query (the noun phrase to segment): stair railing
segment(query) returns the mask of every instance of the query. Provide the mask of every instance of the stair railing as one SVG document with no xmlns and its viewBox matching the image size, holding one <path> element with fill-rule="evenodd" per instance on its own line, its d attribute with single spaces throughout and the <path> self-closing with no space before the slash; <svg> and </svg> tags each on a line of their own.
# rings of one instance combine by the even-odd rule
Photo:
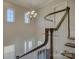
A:
<svg viewBox="0 0 79 59">
<path fill-rule="evenodd" d="M 45 31 L 45 39 L 44 43 L 37 47 L 26 53 L 20 56 L 16 56 L 16 59 L 22 58 L 22 57 L 27 55 L 43 47 L 48 43 L 48 39 L 49 35 L 48 33 L 50 30 L 50 59 L 53 59 L 53 32 L 58 30 L 61 25 L 63 22 L 67 14 L 68 14 L 68 38 L 70 38 L 70 19 L 69 12 L 70 8 L 69 7 L 65 7 L 67 8 L 54 12 L 49 14 L 44 17 L 46 20 L 50 20 L 46 18 L 49 16 L 60 12 L 66 11 L 66 12 L 58 24 L 56 28 L 46 28 Z M 72 37 L 72 39 L 73 39 L 73 38 Z"/>
<path fill-rule="evenodd" d="M 31 53 L 45 46 L 48 42 L 48 37 L 49 35 L 48 34 L 49 30 L 47 29 L 45 29 L 45 39 L 44 43 L 37 47 L 26 53 L 20 56 L 16 56 L 16 59 L 22 58 L 22 57 Z"/>
</svg>

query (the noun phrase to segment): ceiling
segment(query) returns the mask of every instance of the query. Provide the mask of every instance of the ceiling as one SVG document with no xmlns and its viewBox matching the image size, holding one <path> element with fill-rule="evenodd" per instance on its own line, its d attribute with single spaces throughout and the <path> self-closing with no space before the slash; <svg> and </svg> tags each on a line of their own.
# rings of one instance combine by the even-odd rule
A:
<svg viewBox="0 0 79 59">
<path fill-rule="evenodd" d="M 14 3 L 15 4 L 26 8 L 37 9 L 41 8 L 47 4 L 53 1 L 58 1 L 56 0 L 3 0 L 5 1 L 9 1 L 7 2 Z"/>
</svg>

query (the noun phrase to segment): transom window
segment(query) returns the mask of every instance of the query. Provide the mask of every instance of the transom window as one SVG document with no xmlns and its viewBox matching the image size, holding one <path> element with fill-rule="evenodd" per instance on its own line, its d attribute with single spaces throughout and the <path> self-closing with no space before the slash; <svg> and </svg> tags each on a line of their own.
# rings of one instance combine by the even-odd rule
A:
<svg viewBox="0 0 79 59">
<path fill-rule="evenodd" d="M 12 8 L 8 8 L 7 11 L 7 22 L 14 22 L 14 10 Z"/>
</svg>

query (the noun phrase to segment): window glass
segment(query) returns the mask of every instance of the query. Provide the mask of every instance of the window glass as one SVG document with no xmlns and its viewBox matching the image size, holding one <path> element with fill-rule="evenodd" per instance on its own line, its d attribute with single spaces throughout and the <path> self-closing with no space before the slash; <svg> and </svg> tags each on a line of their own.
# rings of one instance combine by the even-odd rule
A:
<svg viewBox="0 0 79 59">
<path fill-rule="evenodd" d="M 24 47 L 24 51 L 26 54 L 27 50 L 27 42 L 25 40 Z"/>
<path fill-rule="evenodd" d="M 25 21 L 23 22 L 27 23 L 31 23 L 30 22 L 29 14 L 28 16 L 25 12 Z"/>
<path fill-rule="evenodd" d="M 14 10 L 12 8 L 8 8 L 7 11 L 7 22 L 14 22 Z"/>
<path fill-rule="evenodd" d="M 32 49 L 32 41 L 29 41 L 28 44 L 28 48 L 29 50 Z"/>
</svg>

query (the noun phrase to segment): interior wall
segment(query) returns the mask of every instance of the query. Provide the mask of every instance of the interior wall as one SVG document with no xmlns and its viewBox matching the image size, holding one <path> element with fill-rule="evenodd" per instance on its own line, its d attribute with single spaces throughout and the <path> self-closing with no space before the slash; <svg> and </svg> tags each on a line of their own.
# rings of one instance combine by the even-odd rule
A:
<svg viewBox="0 0 79 59">
<path fill-rule="evenodd" d="M 24 54 L 24 43 L 25 41 L 29 41 L 32 40 L 33 42 L 33 48 L 34 48 L 36 44 L 34 43 L 36 39 L 36 35 L 35 37 L 36 33 L 35 24 L 35 20 L 30 20 L 30 23 L 26 24 L 24 22 L 24 15 L 27 10 L 25 12 L 25 8 L 23 8 L 21 7 L 8 2 L 4 1 L 3 6 L 4 11 L 3 9 L 4 16 L 3 17 L 3 24 L 4 22 L 3 27 L 4 28 L 3 32 L 4 36 L 3 34 L 4 38 L 3 36 L 4 40 L 4 47 L 7 46 L 11 45 L 15 45 L 15 47 L 16 55 L 20 55 Z M 7 20 L 7 9 L 9 8 L 13 8 L 14 12 L 14 21 L 16 21 L 12 23 L 8 23 Z"/>
<path fill-rule="evenodd" d="M 44 36 L 45 32 L 45 28 L 51 28 L 56 27 L 56 23 L 57 25 L 60 20 L 63 14 L 64 13 L 55 14 L 55 19 L 53 15 L 51 19 L 55 20 L 52 22 L 48 21 L 44 19 L 44 16 L 52 12 L 54 12 L 55 9 L 55 11 L 60 10 L 66 8 L 68 5 L 70 8 L 70 31 L 71 29 L 70 35 L 71 37 L 75 37 L 75 0 L 62 0 L 62 1 L 54 3 L 54 4 L 53 6 L 52 2 L 44 7 L 40 9 L 39 10 L 39 14 L 38 15 L 36 25 L 37 23 L 37 36 L 40 41 L 44 42 L 45 38 L 45 34 Z M 61 53 L 65 50 L 67 50 L 71 52 L 75 52 L 75 50 L 71 48 L 65 47 L 67 46 L 63 45 L 70 41 L 67 37 L 68 33 L 66 32 L 68 32 L 67 27 L 68 20 L 67 22 L 67 17 L 66 17 L 64 22 L 63 22 L 61 26 L 58 30 L 59 31 L 54 32 L 54 36 L 53 39 L 54 37 L 53 41 L 54 47 L 53 46 L 54 51 L 53 49 L 54 53 L 54 59 L 69 59 L 61 55 Z M 46 48 L 50 48 L 48 43 L 47 47 L 43 47 Z M 50 41 L 49 42 L 50 44 Z"/>
<path fill-rule="evenodd" d="M 30 24 L 24 24 L 24 17 L 25 9 L 21 7 L 17 6 L 7 2 L 4 2 L 4 11 L 3 9 L 4 14 L 3 18 L 4 18 L 3 22 L 5 23 L 3 24 L 4 30 L 4 46 L 12 45 L 15 44 L 16 54 L 17 55 L 23 54 L 24 52 L 24 41 L 27 40 L 25 41 L 30 40 L 35 40 L 34 47 L 37 45 L 36 41 L 37 39 L 43 42 L 44 42 L 45 38 L 45 28 L 50 28 L 51 26 L 51 28 L 56 26 L 54 22 L 50 22 L 45 20 L 44 17 L 46 15 L 54 11 L 54 7 L 56 10 L 64 8 L 67 6 L 67 1 L 63 0 L 60 1 L 53 4 L 52 3 L 52 2 L 49 4 L 38 10 L 39 14 L 38 12 L 38 16 L 36 20 L 31 20 Z M 72 52 L 74 52 L 74 49 L 68 48 L 63 45 L 68 41 L 70 40 L 68 39 L 67 38 L 67 17 L 58 31 L 54 32 L 54 44 L 53 42 L 54 46 L 54 58 L 57 59 L 67 59 L 67 58 L 62 56 L 61 53 L 61 51 L 62 53 L 64 49 L 67 49 L 71 51 Z M 74 4 L 75 4 L 74 0 L 69 0 L 68 5 L 69 5 L 71 9 L 70 10 L 70 17 L 71 33 L 71 37 L 75 37 L 75 33 L 74 35 L 75 29 L 74 29 L 75 27 L 75 19 L 74 14 L 75 16 L 74 8 L 75 8 Z M 13 23 L 7 23 L 6 19 L 7 21 L 6 12 L 7 8 L 10 8 L 8 7 L 12 7 L 14 10 L 16 14 L 15 15 L 15 22 Z M 26 55 L 23 59 L 27 58 L 28 59 L 35 59 L 35 54 L 31 54 L 27 57 Z M 57 18 L 62 16 L 59 16 L 60 14 L 55 17 L 56 21 L 59 21 L 59 18 Z M 50 48 L 48 43 L 47 47 Z M 54 19 L 53 17 L 52 19 Z M 44 48 L 46 48 L 45 46 Z M 63 7 L 60 7 L 61 6 Z"/>
</svg>

